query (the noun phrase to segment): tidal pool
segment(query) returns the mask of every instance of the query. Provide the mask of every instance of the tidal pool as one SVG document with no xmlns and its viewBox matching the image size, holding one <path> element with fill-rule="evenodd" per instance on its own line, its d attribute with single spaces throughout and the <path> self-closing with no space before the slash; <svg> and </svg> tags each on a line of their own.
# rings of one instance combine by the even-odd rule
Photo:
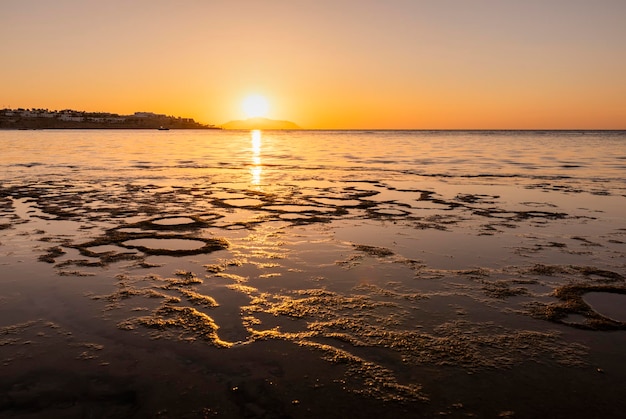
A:
<svg viewBox="0 0 626 419">
<path fill-rule="evenodd" d="M 195 222 L 196 221 L 191 218 L 187 217 L 173 217 L 169 218 L 164 218 L 153 220 L 152 223 L 157 225 L 168 226 L 191 224 Z"/>
<path fill-rule="evenodd" d="M 596 312 L 610 319 L 620 322 L 626 322 L 626 294 L 620 294 L 605 292 L 590 292 L 583 295 L 584 301 Z"/>
<path fill-rule="evenodd" d="M 155 249 L 153 250 L 163 249 L 171 251 L 178 251 L 199 250 L 205 246 L 205 242 L 191 239 L 173 239 L 169 238 L 165 239 L 153 238 L 146 238 L 142 239 L 136 239 L 124 241 L 122 244 L 128 247 Z"/>
</svg>

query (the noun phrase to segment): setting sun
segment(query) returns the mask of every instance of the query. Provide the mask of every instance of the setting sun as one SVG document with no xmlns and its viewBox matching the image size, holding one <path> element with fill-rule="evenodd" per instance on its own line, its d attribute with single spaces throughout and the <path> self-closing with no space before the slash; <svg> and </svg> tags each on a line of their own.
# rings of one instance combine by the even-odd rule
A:
<svg viewBox="0 0 626 419">
<path fill-rule="evenodd" d="M 269 110 L 269 106 L 268 102 L 264 96 L 258 95 L 252 95 L 245 98 L 243 102 L 242 106 L 244 113 L 248 118 L 261 117 L 267 116 Z"/>
</svg>

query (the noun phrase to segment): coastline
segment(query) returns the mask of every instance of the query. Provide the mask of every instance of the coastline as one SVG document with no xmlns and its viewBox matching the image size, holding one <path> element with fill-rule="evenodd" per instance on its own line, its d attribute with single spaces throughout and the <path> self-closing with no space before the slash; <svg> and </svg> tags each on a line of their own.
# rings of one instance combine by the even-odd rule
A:
<svg viewBox="0 0 626 419">
<path fill-rule="evenodd" d="M 0 109 L 0 129 L 16 129 L 20 130 L 33 129 L 157 129 L 161 128 L 174 129 L 220 129 L 214 125 L 210 125 L 199 123 L 190 118 L 184 118 L 146 112 L 136 112 L 132 115 L 121 115 L 109 113 L 76 111 L 74 110 L 52 111 L 45 109 Z"/>
<path fill-rule="evenodd" d="M 161 127 L 174 130 L 219 130 L 223 128 L 215 126 L 196 124 L 190 124 L 162 123 L 162 121 L 157 121 L 149 123 L 125 123 L 115 124 L 74 122 L 68 121 L 49 123 L 40 123 L 40 121 L 36 121 L 32 123 L 0 124 L 0 130 L 121 130 L 125 129 L 130 130 L 155 130 Z"/>
</svg>

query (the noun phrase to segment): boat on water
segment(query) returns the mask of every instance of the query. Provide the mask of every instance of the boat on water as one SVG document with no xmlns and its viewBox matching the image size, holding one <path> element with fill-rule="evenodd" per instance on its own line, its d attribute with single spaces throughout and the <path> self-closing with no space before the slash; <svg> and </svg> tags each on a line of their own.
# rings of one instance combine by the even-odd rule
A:
<svg viewBox="0 0 626 419">
<path fill-rule="evenodd" d="M 158 128 L 156 129 L 159 130 L 163 130 L 161 131 L 169 130 L 169 128 L 161 126 Z"/>
</svg>

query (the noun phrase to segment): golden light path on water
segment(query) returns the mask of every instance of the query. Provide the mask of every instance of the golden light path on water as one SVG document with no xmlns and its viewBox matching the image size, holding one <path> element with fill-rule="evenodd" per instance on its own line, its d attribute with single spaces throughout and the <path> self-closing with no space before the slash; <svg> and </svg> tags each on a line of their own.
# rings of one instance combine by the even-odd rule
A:
<svg viewBox="0 0 626 419">
<path fill-rule="evenodd" d="M 250 171 L 252 176 L 251 183 L 254 185 L 259 185 L 261 182 L 262 171 L 261 154 L 262 134 L 260 130 L 251 130 L 251 143 L 252 159 L 252 163 Z"/>
</svg>

